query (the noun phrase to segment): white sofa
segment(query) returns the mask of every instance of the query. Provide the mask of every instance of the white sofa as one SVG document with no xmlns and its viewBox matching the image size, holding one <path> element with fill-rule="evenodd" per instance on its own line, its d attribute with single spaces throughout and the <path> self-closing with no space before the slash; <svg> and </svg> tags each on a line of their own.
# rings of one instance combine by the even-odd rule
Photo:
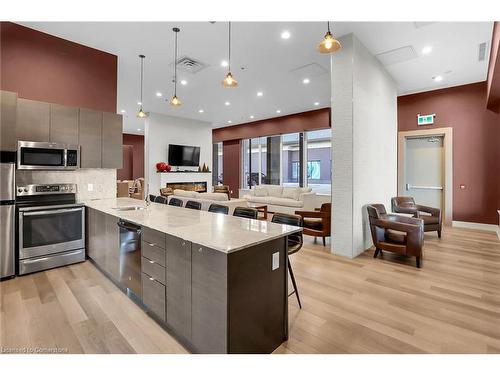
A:
<svg viewBox="0 0 500 375">
<path fill-rule="evenodd" d="M 235 208 L 239 206 L 243 207 L 247 207 L 247 201 L 244 199 L 228 199 L 227 193 L 200 193 L 192 191 L 187 191 L 178 189 L 174 189 L 174 194 L 168 197 L 168 202 L 172 197 L 179 199 L 183 201 L 183 206 L 185 206 L 186 202 L 190 200 L 198 202 L 202 205 L 201 209 L 207 211 L 209 207 L 212 203 L 223 205 L 229 207 L 229 215 L 232 215 Z"/>
<path fill-rule="evenodd" d="M 250 203 L 259 204 L 259 203 L 267 205 L 269 212 L 293 213 L 298 210 L 314 211 L 316 200 L 316 193 L 311 191 L 311 188 L 289 187 L 285 187 L 277 185 L 269 185 L 261 184 L 251 189 L 242 191 L 242 197 Z"/>
</svg>

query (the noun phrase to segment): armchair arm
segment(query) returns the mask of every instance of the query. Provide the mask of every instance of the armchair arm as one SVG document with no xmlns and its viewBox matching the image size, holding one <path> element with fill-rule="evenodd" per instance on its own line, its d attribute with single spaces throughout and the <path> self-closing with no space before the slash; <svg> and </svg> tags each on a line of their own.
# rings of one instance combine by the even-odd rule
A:
<svg viewBox="0 0 500 375">
<path fill-rule="evenodd" d="M 393 207 L 393 211 L 396 213 L 402 213 L 413 214 L 415 218 L 418 218 L 419 216 L 418 210 L 417 208 L 403 207 L 401 207 L 396 205 Z"/>
<path fill-rule="evenodd" d="M 416 205 L 418 211 L 420 211 L 428 213 L 432 215 L 433 216 L 439 217 L 440 215 L 441 210 L 439 208 L 435 208 L 427 206 L 421 205 Z"/>
<path fill-rule="evenodd" d="M 296 216 L 297 215 L 299 215 L 303 218 L 327 218 L 330 214 L 329 212 L 311 211 L 295 211 Z"/>
<path fill-rule="evenodd" d="M 409 233 L 419 231 L 423 229 L 423 219 L 407 218 L 403 218 L 406 219 L 414 220 L 414 222 L 408 222 L 405 220 L 400 220 L 399 217 L 394 220 L 390 220 L 389 218 L 383 219 L 375 219 L 373 223 L 375 226 L 386 229 L 390 229 L 398 231 L 403 232 Z"/>
</svg>

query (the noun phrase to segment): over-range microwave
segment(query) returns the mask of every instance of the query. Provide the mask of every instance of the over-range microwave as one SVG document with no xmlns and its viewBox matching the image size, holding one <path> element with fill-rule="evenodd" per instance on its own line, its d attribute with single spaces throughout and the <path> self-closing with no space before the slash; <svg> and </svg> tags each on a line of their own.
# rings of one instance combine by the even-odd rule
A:
<svg viewBox="0 0 500 375">
<path fill-rule="evenodd" d="M 79 150 L 79 146 L 59 143 L 22 141 L 18 141 L 17 158 L 17 169 L 32 170 L 74 170 L 78 168 L 80 163 Z"/>
</svg>

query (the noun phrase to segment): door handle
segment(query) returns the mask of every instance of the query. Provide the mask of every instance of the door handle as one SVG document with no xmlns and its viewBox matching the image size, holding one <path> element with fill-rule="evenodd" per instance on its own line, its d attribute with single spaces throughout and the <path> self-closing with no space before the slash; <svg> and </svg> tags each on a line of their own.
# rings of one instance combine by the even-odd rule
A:
<svg viewBox="0 0 500 375">
<path fill-rule="evenodd" d="M 412 188 L 415 189 L 436 190 L 443 190 L 443 187 L 441 186 L 416 186 L 408 184 L 406 184 L 406 189 L 408 190 Z"/>
</svg>

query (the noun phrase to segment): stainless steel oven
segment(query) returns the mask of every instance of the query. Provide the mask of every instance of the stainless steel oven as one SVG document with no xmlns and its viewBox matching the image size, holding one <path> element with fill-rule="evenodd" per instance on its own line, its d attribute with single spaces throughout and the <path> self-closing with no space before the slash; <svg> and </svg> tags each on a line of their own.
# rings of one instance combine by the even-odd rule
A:
<svg viewBox="0 0 500 375">
<path fill-rule="evenodd" d="M 18 187 L 17 193 L 18 199 L 18 271 L 20 275 L 69 264 L 85 260 L 85 209 L 83 205 L 75 202 L 74 190 L 77 188 L 71 184 L 64 184 L 60 185 L 30 185 L 26 187 Z"/>
<path fill-rule="evenodd" d="M 40 142 L 22 141 L 18 141 L 17 162 L 17 169 L 28 170 L 73 170 L 79 168 L 79 146 L 59 143 Z"/>
</svg>

